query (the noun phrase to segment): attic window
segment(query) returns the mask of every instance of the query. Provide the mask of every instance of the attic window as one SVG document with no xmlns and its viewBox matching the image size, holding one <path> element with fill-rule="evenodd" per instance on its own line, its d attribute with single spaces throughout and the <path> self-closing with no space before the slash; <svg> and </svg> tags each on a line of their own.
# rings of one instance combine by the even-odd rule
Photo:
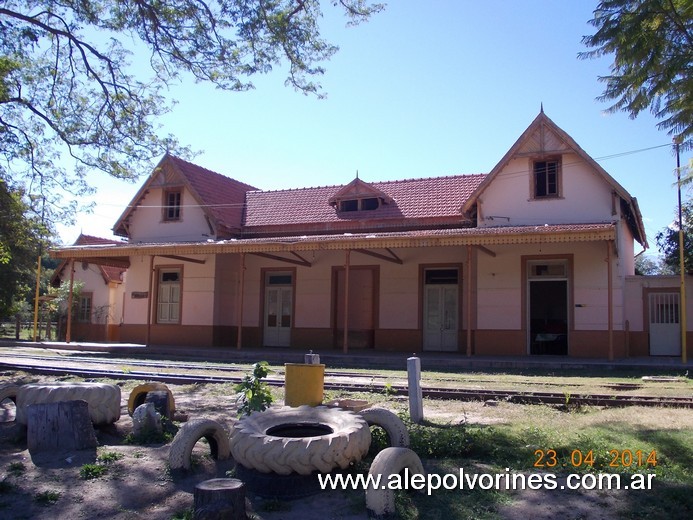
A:
<svg viewBox="0 0 693 520">
<path fill-rule="evenodd" d="M 377 209 L 380 205 L 380 199 L 373 197 L 369 198 L 355 199 L 349 199 L 340 201 L 339 206 L 339 210 L 343 212 L 368 211 Z"/>
<path fill-rule="evenodd" d="M 535 161 L 533 169 L 533 194 L 534 198 L 540 198 L 557 197 L 561 194 L 559 193 L 560 175 L 560 160 L 549 160 Z"/>
<path fill-rule="evenodd" d="M 181 190 L 166 190 L 164 194 L 163 221 L 175 221 L 180 220 L 181 214 Z"/>
</svg>

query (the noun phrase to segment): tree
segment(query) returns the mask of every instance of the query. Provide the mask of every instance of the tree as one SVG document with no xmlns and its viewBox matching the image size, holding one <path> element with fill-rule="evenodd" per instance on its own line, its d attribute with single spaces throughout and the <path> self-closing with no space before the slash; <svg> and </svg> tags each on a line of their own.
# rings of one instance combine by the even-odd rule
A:
<svg viewBox="0 0 693 520">
<path fill-rule="evenodd" d="M 0 7 L 0 176 L 47 206 L 45 216 L 49 220 L 70 220 L 77 203 L 64 204 L 63 192 L 78 196 L 90 192 L 87 173 L 98 169 L 117 178 L 134 178 L 151 171 L 153 160 L 167 151 L 186 152 L 172 136 L 160 136 L 156 118 L 170 109 L 161 90 L 184 74 L 232 92 L 252 88 L 251 76 L 268 72 L 280 64 L 288 64 L 287 84 L 306 94 L 323 95 L 314 79 L 325 71 L 322 65 L 338 48 L 321 38 L 318 21 L 322 17 L 320 0 L 132 0 L 126 1 L 104 0 L 6 0 Z M 332 5 L 342 7 L 350 26 L 360 23 L 384 7 L 369 0 L 333 0 Z M 131 56 L 147 52 L 153 76 L 138 79 L 129 72 Z M 56 164 L 62 156 L 74 158 L 75 170 L 69 172 Z"/>
<path fill-rule="evenodd" d="M 607 84 L 599 100 L 614 102 L 608 111 L 626 111 L 632 119 L 648 108 L 660 121 L 658 127 L 665 130 L 675 138 L 681 137 L 683 150 L 693 148 L 693 3 L 689 0 L 603 0 L 597 7 L 590 23 L 597 28 L 595 34 L 583 37 L 583 43 L 595 49 L 578 55 L 583 58 L 591 58 L 614 54 L 610 75 L 598 78 Z"/>
<path fill-rule="evenodd" d="M 662 262 L 668 272 L 680 274 L 679 239 L 679 235 L 678 218 L 676 223 L 667 228 L 656 235 L 656 241 L 659 249 L 663 256 Z M 682 205 L 682 219 L 684 234 L 684 268 L 687 273 L 693 273 L 693 201 L 688 201 Z"/>
<path fill-rule="evenodd" d="M 25 214 L 27 209 L 20 191 L 11 190 L 8 185 L 0 180 L 0 317 L 6 317 L 15 314 L 19 309 L 20 302 L 30 298 L 35 281 L 36 262 L 40 249 L 41 237 L 46 235 L 46 231 L 42 227 L 38 219 L 27 218 Z"/>
</svg>

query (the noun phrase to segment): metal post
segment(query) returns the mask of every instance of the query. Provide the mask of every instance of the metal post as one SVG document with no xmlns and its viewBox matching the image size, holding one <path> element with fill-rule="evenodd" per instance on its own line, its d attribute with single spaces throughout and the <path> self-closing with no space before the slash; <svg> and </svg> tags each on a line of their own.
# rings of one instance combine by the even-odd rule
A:
<svg viewBox="0 0 693 520">
<path fill-rule="evenodd" d="M 606 241 L 607 249 L 607 287 L 608 295 L 607 299 L 608 311 L 608 353 L 609 361 L 614 361 L 613 321 L 613 290 L 612 246 L 612 241 Z"/>
<path fill-rule="evenodd" d="M 348 354 L 348 324 L 349 302 L 349 282 L 350 260 L 350 250 L 347 250 L 346 253 L 345 270 L 344 283 L 344 324 L 343 347 L 343 352 Z"/>
<path fill-rule="evenodd" d="M 154 311 L 154 303 L 156 300 L 153 293 L 154 288 L 153 283 L 154 263 L 155 255 L 150 256 L 149 275 L 149 280 L 148 305 L 147 319 L 146 338 L 145 346 L 149 347 L 151 340 L 151 331 L 152 315 Z"/>
<path fill-rule="evenodd" d="M 239 282 L 239 291 L 237 304 L 238 308 L 237 314 L 238 318 L 238 323 L 237 344 L 236 346 L 237 350 L 240 350 L 242 345 L 242 334 L 243 312 L 243 303 L 244 283 L 245 261 L 245 253 L 240 253 Z"/>
<path fill-rule="evenodd" d="M 38 319 L 39 295 L 40 286 L 41 264 L 41 254 L 39 254 L 37 261 L 37 273 L 36 277 L 35 300 L 34 311 L 33 334 L 33 341 L 36 342 L 37 341 Z"/>
<path fill-rule="evenodd" d="M 472 284 L 472 270 L 471 266 L 472 256 L 472 246 L 467 246 L 467 259 L 466 280 L 467 306 L 466 310 L 467 324 L 466 340 L 467 338 L 466 354 L 469 358 L 472 354 Z"/>
<path fill-rule="evenodd" d="M 66 341 L 69 344 L 71 341 L 72 312 L 73 306 L 73 298 L 74 276 L 74 259 L 70 259 L 69 270 L 70 268 L 70 278 L 68 298 L 67 320 Z"/>
<path fill-rule="evenodd" d="M 684 248 L 684 238 L 682 208 L 681 185 L 681 172 L 679 147 L 681 140 L 680 136 L 674 139 L 675 144 L 677 173 L 678 199 L 678 215 L 679 237 L 680 290 L 680 316 L 681 338 L 681 360 L 683 364 L 687 363 L 687 323 L 685 275 Z"/>
</svg>

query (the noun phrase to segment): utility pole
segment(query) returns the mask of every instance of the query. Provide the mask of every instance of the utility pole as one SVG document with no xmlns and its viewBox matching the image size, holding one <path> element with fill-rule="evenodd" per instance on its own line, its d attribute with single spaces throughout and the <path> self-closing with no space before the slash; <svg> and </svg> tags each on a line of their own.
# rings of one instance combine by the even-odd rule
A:
<svg viewBox="0 0 693 520">
<path fill-rule="evenodd" d="M 677 136 L 674 140 L 676 155 L 677 176 L 678 198 L 678 215 L 679 237 L 679 253 L 680 275 L 680 316 L 681 338 L 681 359 L 683 365 L 687 362 L 687 327 L 686 304 L 685 270 L 684 257 L 684 238 L 682 208 L 681 183 L 681 173 L 679 148 L 681 141 L 681 137 Z"/>
</svg>

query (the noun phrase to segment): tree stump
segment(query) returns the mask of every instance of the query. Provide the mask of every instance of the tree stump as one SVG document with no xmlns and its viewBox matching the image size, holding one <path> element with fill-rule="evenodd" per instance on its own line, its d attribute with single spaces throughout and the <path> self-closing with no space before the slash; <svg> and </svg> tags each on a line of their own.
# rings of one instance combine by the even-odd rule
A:
<svg viewBox="0 0 693 520">
<path fill-rule="evenodd" d="M 48 403 L 38 403 L 27 406 L 27 440 L 28 448 L 31 454 L 49 451 L 67 451 L 97 448 L 97 440 L 90 416 L 87 402 L 82 400 L 73 400 Z"/>
<path fill-rule="evenodd" d="M 194 520 L 247 520 L 245 493 L 245 485 L 241 480 L 230 478 L 218 478 L 204 481 L 196 485 L 194 492 L 194 511 L 193 516 Z"/>
<path fill-rule="evenodd" d="M 162 391 L 156 390 L 154 391 L 147 392 L 145 399 L 145 403 L 152 403 L 159 414 L 163 417 L 170 419 L 172 415 L 170 407 L 169 395 L 167 391 Z"/>
</svg>

